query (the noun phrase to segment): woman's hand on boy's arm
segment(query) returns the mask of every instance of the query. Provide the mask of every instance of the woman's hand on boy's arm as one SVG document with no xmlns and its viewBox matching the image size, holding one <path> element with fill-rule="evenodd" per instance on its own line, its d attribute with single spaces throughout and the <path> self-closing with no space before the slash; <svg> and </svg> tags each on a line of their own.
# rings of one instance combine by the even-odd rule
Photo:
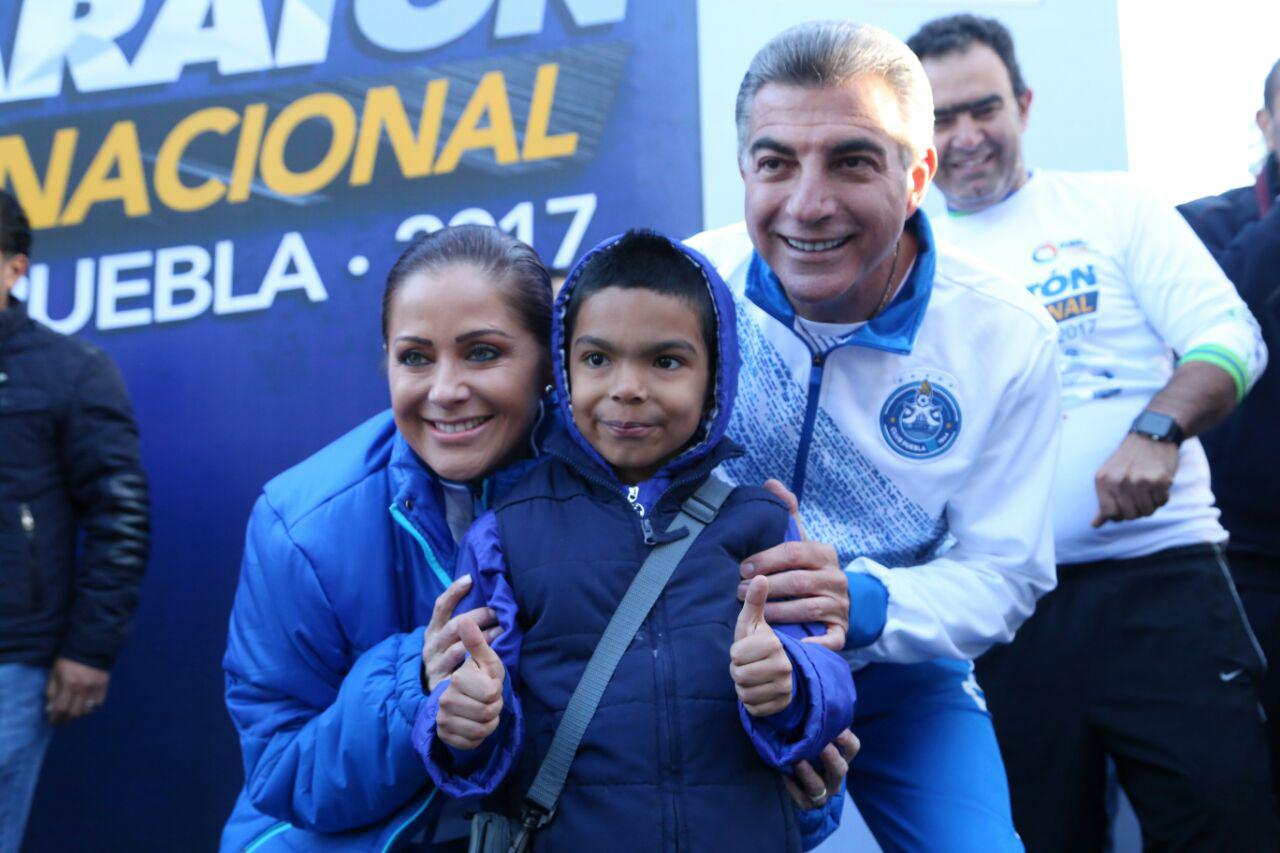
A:
<svg viewBox="0 0 1280 853">
<path fill-rule="evenodd" d="M 465 649 L 470 656 L 453 674 L 440 700 L 436 723 L 437 732 L 444 743 L 456 749 L 469 750 L 479 747 L 498 727 L 503 709 L 503 690 L 506 674 L 502 661 L 489 644 L 484 633 L 468 615 L 458 616 L 458 632 Z"/>
<path fill-rule="evenodd" d="M 850 602 L 847 578 L 831 545 L 806 540 L 794 495 L 779 481 L 771 479 L 763 485 L 786 505 L 801 535 L 801 541 L 785 542 L 749 557 L 740 566 L 739 599 L 744 601 L 749 582 L 757 576 L 770 576 L 769 598 L 775 599 L 764 608 L 764 617 L 775 624 L 820 623 L 826 626 L 826 634 L 806 639 L 836 651 L 844 649 L 849 622 Z"/>
<path fill-rule="evenodd" d="M 488 607 L 479 607 L 455 617 L 454 611 L 472 589 L 472 577 L 468 574 L 456 579 L 436 600 L 431 619 L 424 633 L 423 654 L 423 692 L 429 694 L 443 681 L 449 678 L 466 659 L 466 649 L 459 635 L 459 620 L 466 617 L 474 621 L 483 631 L 486 640 L 491 643 L 502 632 L 496 613 Z"/>
<path fill-rule="evenodd" d="M 748 713 L 755 717 L 768 717 L 785 710 L 793 699 L 793 665 L 780 640 L 769 625 L 764 615 L 770 580 L 762 577 L 752 582 L 746 593 L 744 605 L 739 615 L 735 629 L 735 638 L 730 650 L 730 671 L 738 695 Z"/>
</svg>

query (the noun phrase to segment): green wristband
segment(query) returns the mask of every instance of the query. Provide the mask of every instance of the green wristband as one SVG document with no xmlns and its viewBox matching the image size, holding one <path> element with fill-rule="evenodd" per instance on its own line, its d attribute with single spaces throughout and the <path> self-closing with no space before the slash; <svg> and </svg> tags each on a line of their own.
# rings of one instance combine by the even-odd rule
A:
<svg viewBox="0 0 1280 853">
<path fill-rule="evenodd" d="M 1224 370 L 1232 379 L 1235 384 L 1237 404 L 1243 399 L 1248 389 L 1248 373 L 1244 362 L 1235 353 L 1224 347 L 1214 344 L 1205 344 L 1192 349 L 1181 358 L 1179 364 L 1196 361 L 1210 363 Z"/>
</svg>

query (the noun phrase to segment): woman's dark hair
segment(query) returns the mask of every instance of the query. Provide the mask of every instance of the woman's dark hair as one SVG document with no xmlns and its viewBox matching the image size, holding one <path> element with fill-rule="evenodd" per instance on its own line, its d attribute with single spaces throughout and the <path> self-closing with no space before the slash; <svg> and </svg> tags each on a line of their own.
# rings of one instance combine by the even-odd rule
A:
<svg viewBox="0 0 1280 853">
<path fill-rule="evenodd" d="M 389 271 L 382 301 L 382 331 L 385 342 L 388 334 L 391 309 L 396 293 L 409 276 L 422 272 L 431 273 L 452 265 L 463 264 L 473 266 L 507 288 L 510 306 L 524 328 L 533 335 L 545 353 L 549 353 L 552 302 L 550 281 L 546 270 L 533 248 L 495 227 L 478 225 L 461 225 L 447 228 L 415 238 Z"/>
<path fill-rule="evenodd" d="M 31 230 L 27 217 L 14 196 L 8 192 L 0 190 L 0 254 L 9 255 L 21 254 L 29 257 L 32 239 Z"/>
</svg>

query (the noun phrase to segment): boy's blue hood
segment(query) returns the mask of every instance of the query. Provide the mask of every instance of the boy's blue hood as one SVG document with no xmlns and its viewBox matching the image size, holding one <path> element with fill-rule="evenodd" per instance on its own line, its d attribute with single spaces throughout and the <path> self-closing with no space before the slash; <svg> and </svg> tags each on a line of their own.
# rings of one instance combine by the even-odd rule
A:
<svg viewBox="0 0 1280 853">
<path fill-rule="evenodd" d="M 708 287 L 716 313 L 717 358 L 712 410 L 704 419 L 700 440 L 662 468 L 654 478 L 666 478 L 700 460 L 723 439 L 729 423 L 736 394 L 740 359 L 736 329 L 735 304 L 729 288 L 707 259 L 684 244 L 661 235 L 654 235 L 666 240 L 699 268 Z M 556 398 L 567 432 L 574 442 L 612 477 L 612 468 L 584 438 L 574 423 L 568 389 L 564 323 L 568 300 L 584 266 L 597 254 L 607 250 L 624 235 L 616 235 L 599 243 L 581 258 L 570 272 L 558 295 L 554 306 L 551 344 Z"/>
</svg>

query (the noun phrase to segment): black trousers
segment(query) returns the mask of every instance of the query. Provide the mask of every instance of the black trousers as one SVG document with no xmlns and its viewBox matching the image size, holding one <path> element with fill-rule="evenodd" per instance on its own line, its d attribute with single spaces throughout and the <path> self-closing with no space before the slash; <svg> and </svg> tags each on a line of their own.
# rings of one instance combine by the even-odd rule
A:
<svg viewBox="0 0 1280 853">
<path fill-rule="evenodd" d="M 1280 849 L 1280 834 L 1270 788 L 1266 741 L 1258 690 L 1264 664 L 1219 549 L 1208 544 L 1168 550 L 1139 558 L 1059 566 L 1059 587 L 1042 599 L 1011 645 L 994 648 L 977 662 L 978 679 L 984 688 L 1008 772 L 1015 825 L 1030 853 L 1103 851 L 1107 835 L 1104 793 L 1105 758 L 1110 756 L 1138 817 L 1146 850 L 1265 851 Z"/>
<path fill-rule="evenodd" d="M 1228 556 L 1232 572 L 1247 615 L 1269 664 L 1260 686 L 1261 700 L 1267 715 L 1266 727 L 1271 761 L 1273 793 L 1280 804 L 1280 555 L 1263 555 L 1252 553 L 1239 553 L 1228 547 Z"/>
</svg>

